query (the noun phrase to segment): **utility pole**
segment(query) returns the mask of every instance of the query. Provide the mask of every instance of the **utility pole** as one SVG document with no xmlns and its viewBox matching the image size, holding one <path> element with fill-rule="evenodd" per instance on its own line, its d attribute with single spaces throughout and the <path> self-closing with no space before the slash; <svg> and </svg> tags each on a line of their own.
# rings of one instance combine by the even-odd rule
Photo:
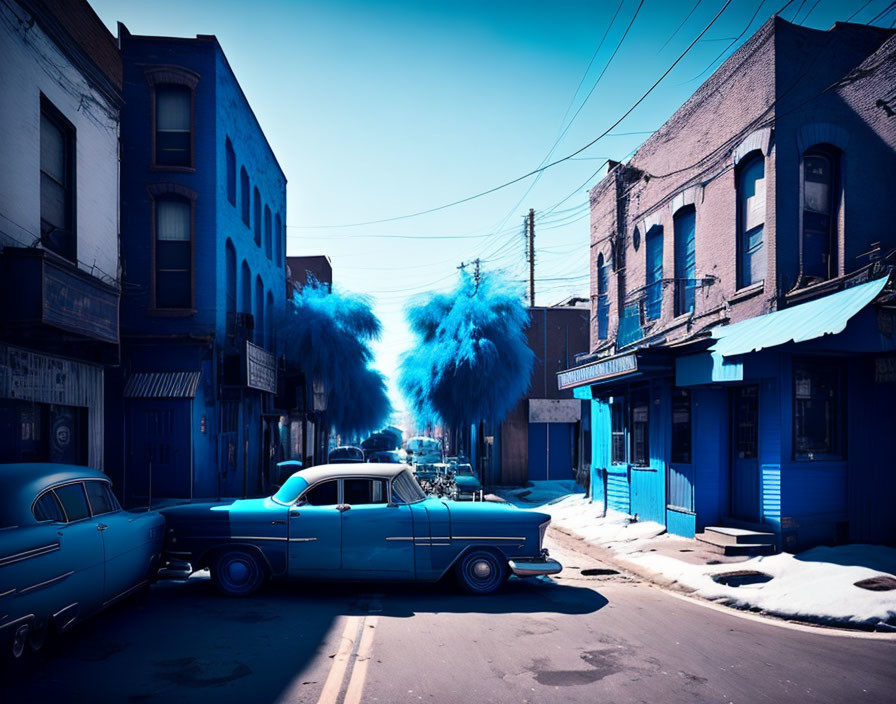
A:
<svg viewBox="0 0 896 704">
<path fill-rule="evenodd" d="M 456 268 L 460 270 L 466 270 L 464 269 L 472 263 L 474 266 L 474 272 L 473 277 L 475 285 L 474 294 L 478 293 L 478 289 L 481 283 L 480 258 L 477 258 L 471 262 L 461 262 L 461 264 Z"/>
<path fill-rule="evenodd" d="M 534 238 L 535 234 L 534 225 L 534 209 L 530 209 L 528 217 L 528 245 L 529 279 L 530 286 L 529 299 L 529 303 L 530 307 L 534 307 L 535 303 L 535 273 L 534 269 L 535 261 Z"/>
</svg>

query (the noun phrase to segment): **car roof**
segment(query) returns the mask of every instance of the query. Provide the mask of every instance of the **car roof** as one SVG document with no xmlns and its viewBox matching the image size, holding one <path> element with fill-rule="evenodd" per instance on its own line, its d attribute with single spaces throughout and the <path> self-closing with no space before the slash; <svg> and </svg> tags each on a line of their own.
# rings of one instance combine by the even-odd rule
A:
<svg viewBox="0 0 896 704">
<path fill-rule="evenodd" d="M 41 491 L 50 486 L 78 480 L 95 479 L 110 481 L 108 476 L 101 471 L 88 467 L 56 463 L 14 463 L 10 464 L 0 464 L 0 492 L 4 497 L 4 515 L 15 513 L 17 522 L 21 522 L 31 515 L 31 502 Z"/>
<path fill-rule="evenodd" d="M 325 479 L 338 478 L 364 477 L 391 478 L 409 467 L 405 464 L 347 463 L 330 463 L 332 464 L 319 465 L 301 470 L 298 474 L 307 481 L 309 485 Z"/>
</svg>

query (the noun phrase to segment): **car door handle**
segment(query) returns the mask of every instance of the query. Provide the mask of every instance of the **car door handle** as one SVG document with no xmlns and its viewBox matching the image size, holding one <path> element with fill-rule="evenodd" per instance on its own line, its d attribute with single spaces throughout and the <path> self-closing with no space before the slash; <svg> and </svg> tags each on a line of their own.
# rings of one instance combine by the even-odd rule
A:
<svg viewBox="0 0 896 704">
<path fill-rule="evenodd" d="M 96 526 L 98 531 L 103 531 L 107 529 L 108 527 L 106 524 L 100 523 Z"/>
<path fill-rule="evenodd" d="M 351 509 L 351 505 L 349 504 L 338 504 L 336 507 L 338 511 L 343 512 L 347 511 Z"/>
</svg>

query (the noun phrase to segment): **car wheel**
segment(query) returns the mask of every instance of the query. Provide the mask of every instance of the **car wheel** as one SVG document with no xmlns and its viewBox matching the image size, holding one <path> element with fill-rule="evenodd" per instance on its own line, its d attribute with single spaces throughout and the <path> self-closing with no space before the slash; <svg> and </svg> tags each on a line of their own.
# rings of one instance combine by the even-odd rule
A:
<svg viewBox="0 0 896 704">
<path fill-rule="evenodd" d="M 489 550 L 473 550 L 462 557 L 456 568 L 456 572 L 459 583 L 469 593 L 480 595 L 492 594 L 503 584 L 507 575 L 507 569 L 504 560 Z"/>
<path fill-rule="evenodd" d="M 219 554 L 212 565 L 211 576 L 218 590 L 225 595 L 237 597 L 249 596 L 258 590 L 265 580 L 266 576 L 266 569 L 257 556 L 249 551 L 241 549 L 228 549 Z"/>
<path fill-rule="evenodd" d="M 25 653 L 28 643 L 31 630 L 31 625 L 26 623 L 17 627 L 13 633 L 12 644 L 12 657 L 16 660 L 21 659 Z"/>
</svg>

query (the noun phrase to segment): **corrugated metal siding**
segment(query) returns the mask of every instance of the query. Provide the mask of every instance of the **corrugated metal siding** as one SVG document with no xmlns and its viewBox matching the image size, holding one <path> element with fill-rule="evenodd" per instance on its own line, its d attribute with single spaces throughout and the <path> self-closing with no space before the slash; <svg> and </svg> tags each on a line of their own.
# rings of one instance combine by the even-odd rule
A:
<svg viewBox="0 0 896 704">
<path fill-rule="evenodd" d="M 763 464 L 760 469 L 761 475 L 761 514 L 763 522 L 774 528 L 776 532 L 780 532 L 781 522 L 781 466 L 776 464 Z"/>
<path fill-rule="evenodd" d="M 592 501 L 602 503 L 606 500 L 604 489 L 606 470 L 610 463 L 610 404 L 596 400 L 591 402 L 591 410 L 592 466 L 591 486 L 592 490 Z"/>
<path fill-rule="evenodd" d="M 124 391 L 124 398 L 174 398 L 191 399 L 195 396 L 200 378 L 200 372 L 170 372 L 136 373 L 129 376 Z"/>
<path fill-rule="evenodd" d="M 88 408 L 88 465 L 103 470 L 104 416 L 104 371 L 102 367 L 39 353 L 17 347 L 0 344 L 0 397 L 42 403 Z"/>
<path fill-rule="evenodd" d="M 628 473 L 628 465 L 611 465 L 610 470 L 607 475 L 607 507 L 624 513 L 630 513 L 631 494 Z"/>
</svg>

